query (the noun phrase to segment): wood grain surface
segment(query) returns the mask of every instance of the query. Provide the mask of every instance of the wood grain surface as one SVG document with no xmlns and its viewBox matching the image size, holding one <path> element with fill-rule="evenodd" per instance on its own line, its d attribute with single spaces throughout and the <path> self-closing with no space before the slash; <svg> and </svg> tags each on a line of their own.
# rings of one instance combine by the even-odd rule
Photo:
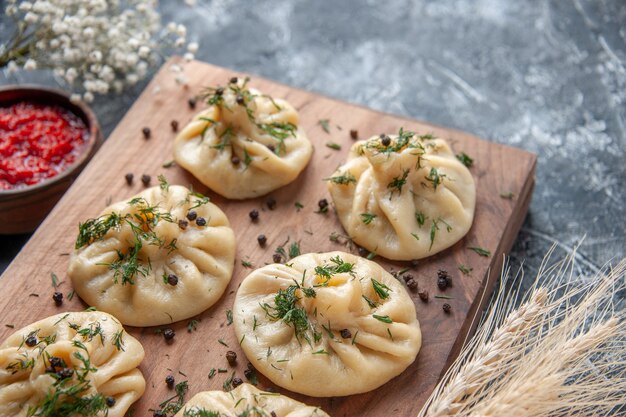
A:
<svg viewBox="0 0 626 417">
<path fill-rule="evenodd" d="M 296 399 L 319 406 L 333 416 L 412 416 L 418 412 L 448 364 L 455 358 L 472 327 L 476 313 L 481 310 L 502 266 L 503 257 L 511 248 L 528 208 L 534 182 L 535 156 L 524 151 L 488 142 L 468 134 L 351 105 L 253 76 L 250 85 L 274 96 L 286 99 L 300 112 L 301 122 L 315 148 L 312 161 L 296 181 L 270 194 L 278 202 L 274 210 L 268 210 L 266 197 L 243 201 L 229 201 L 211 192 L 178 166 L 163 168 L 163 163 L 172 160 L 173 132 L 169 122 L 177 120 L 181 129 L 204 104 L 191 109 L 187 102 L 205 86 L 227 83 L 230 77 L 240 73 L 198 62 L 185 64 L 189 85 L 186 89 L 176 84 L 168 67 L 180 59 L 175 57 L 164 66 L 123 119 L 81 175 L 4 273 L 0 282 L 1 306 L 0 339 L 4 339 L 13 331 L 8 325 L 18 328 L 56 313 L 81 310 L 87 307 L 77 296 L 57 308 L 52 299 L 51 272 L 55 272 L 63 282 L 58 289 L 67 295 L 72 289 L 65 273 L 80 221 L 97 216 L 110 201 L 126 200 L 144 188 L 140 180 L 142 174 L 152 175 L 152 186 L 157 184 L 157 175 L 164 174 L 170 183 L 184 185 L 207 194 L 229 217 L 237 239 L 237 258 L 233 278 L 225 294 L 217 304 L 197 317 L 197 330 L 187 332 L 188 320 L 171 324 L 176 332 L 174 343 L 168 345 L 156 328 L 127 328 L 144 345 L 147 356 L 140 367 L 148 383 L 144 397 L 134 405 L 135 416 L 145 416 L 171 393 L 164 381 L 167 374 L 175 374 L 177 381 L 188 380 L 190 389 L 187 398 L 200 391 L 221 389 L 225 379 L 234 373 L 242 378 L 247 362 L 226 316 L 239 284 L 249 271 L 240 262 L 245 259 L 257 267 L 271 262 L 275 248 L 287 241 L 299 241 L 303 253 L 349 249 L 329 239 L 331 232 L 345 233 L 332 209 L 326 214 L 316 214 L 320 198 L 330 199 L 323 179 L 343 162 L 352 143 L 349 132 L 356 128 L 360 139 L 383 133 L 396 133 L 400 127 L 422 133 L 432 133 L 449 141 L 456 152 L 464 151 L 476 160 L 471 170 L 477 186 L 477 207 L 473 226 L 465 238 L 450 248 L 413 266 L 409 263 L 391 262 L 379 257 L 373 259 L 391 272 L 410 267 L 420 289 L 430 292 L 430 300 L 425 304 L 412 292 L 423 335 L 423 346 L 415 362 L 400 375 L 373 392 L 346 397 L 311 398 L 275 387 L 259 374 L 259 388 L 272 387 Z M 452 274 L 453 286 L 444 292 L 438 291 L 436 283 L 439 268 Z M 236 351 L 239 359 L 236 367 L 229 367 L 224 356 L 228 350 Z M 492 252 L 490 257 L 480 256 L 467 246 L 479 246 Z M 259 222 L 251 222 L 247 213 L 256 208 L 260 211 Z M 134 173 L 136 181 L 129 187 L 123 178 L 128 171 Z M 268 237 L 266 248 L 259 247 L 256 237 L 262 233 Z M 225 368 L 229 371 L 208 378 L 211 368 Z M 457 267 L 461 264 L 474 268 L 469 275 L 462 274 Z M 143 139 L 142 127 L 150 127 L 152 134 L 149 140 Z M 325 147 L 327 142 L 339 143 L 342 148 L 338 151 Z M 445 301 L 452 306 L 451 314 L 445 314 L 441 308 Z M 329 119 L 329 134 L 318 123 L 323 119 Z M 502 198 L 501 193 L 513 193 L 513 198 Z M 433 298 L 444 294 L 452 299 Z M 300 202 L 304 207 L 298 210 L 295 202 Z"/>
</svg>

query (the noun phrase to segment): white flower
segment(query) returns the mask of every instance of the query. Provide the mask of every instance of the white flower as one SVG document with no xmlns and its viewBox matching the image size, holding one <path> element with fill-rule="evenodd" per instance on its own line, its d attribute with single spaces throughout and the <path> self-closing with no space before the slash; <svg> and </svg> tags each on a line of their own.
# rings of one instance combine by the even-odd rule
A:
<svg viewBox="0 0 626 417">
<path fill-rule="evenodd" d="M 85 36 L 87 38 L 92 38 L 95 36 L 95 32 L 93 28 L 92 27 L 88 27 L 83 30 L 83 36 Z"/>
<path fill-rule="evenodd" d="M 196 0 L 185 0 L 185 4 L 191 7 L 194 7 L 196 4 Z"/>
<path fill-rule="evenodd" d="M 92 93 L 88 91 L 83 94 L 83 99 L 86 103 L 90 103 L 93 102 L 94 98 L 94 96 Z"/>
<path fill-rule="evenodd" d="M 76 79 L 78 72 L 75 67 L 69 67 L 65 72 L 65 79 L 71 84 L 73 84 Z"/>
<path fill-rule="evenodd" d="M 170 33 L 176 33 L 177 28 L 177 24 L 174 22 L 169 22 L 167 25 L 167 31 Z"/>
<path fill-rule="evenodd" d="M 183 47 L 185 44 L 185 38 L 181 37 L 180 37 L 176 39 L 174 44 L 175 44 L 176 47 Z"/>
<path fill-rule="evenodd" d="M 176 64 L 172 64 L 170 67 L 170 71 L 174 73 L 181 73 L 182 71 L 182 67 Z"/>
<path fill-rule="evenodd" d="M 29 1 L 22 1 L 24 2 L 20 3 L 18 7 L 20 11 L 29 11 L 32 7 L 32 3 Z"/>
<path fill-rule="evenodd" d="M 27 23 L 36 23 L 39 19 L 38 15 L 32 12 L 27 12 L 23 19 Z"/>
<path fill-rule="evenodd" d="M 137 83 L 139 80 L 138 74 L 130 73 L 126 75 L 126 81 L 130 84 L 128 85 L 133 85 Z"/>
<path fill-rule="evenodd" d="M 19 67 L 15 61 L 13 60 L 11 60 L 7 65 L 7 70 L 9 74 L 12 74 L 17 72 L 19 68 Z"/>
<path fill-rule="evenodd" d="M 13 16 L 16 14 L 17 14 L 18 9 L 17 8 L 15 5 L 10 5 L 6 7 L 5 12 L 7 16 Z"/>
<path fill-rule="evenodd" d="M 99 50 L 95 50 L 91 52 L 90 51 L 89 57 L 92 62 L 99 62 L 102 60 L 103 56 L 102 52 L 99 51 Z"/>
<path fill-rule="evenodd" d="M 186 27 L 184 25 L 180 24 L 176 26 L 176 34 L 181 37 L 183 38 L 186 37 L 187 31 Z"/>
<path fill-rule="evenodd" d="M 196 42 L 190 42 L 187 47 L 187 51 L 194 54 L 198 51 L 199 47 L 199 44 Z"/>
<path fill-rule="evenodd" d="M 73 93 L 75 94 L 71 94 L 70 99 L 71 102 L 74 103 L 79 103 L 81 100 L 81 95 L 79 94 Z"/>
<path fill-rule="evenodd" d="M 56 38 L 52 39 L 51 38 L 49 45 L 51 46 L 49 47 L 55 49 L 58 48 L 60 45 L 60 41 Z"/>
<path fill-rule="evenodd" d="M 139 47 L 138 52 L 138 56 L 142 58 L 147 58 L 150 54 L 151 51 L 149 47 L 145 45 L 143 45 Z"/>
<path fill-rule="evenodd" d="M 37 64 L 35 60 L 28 58 L 30 59 L 27 59 L 24 65 L 24 69 L 27 70 L 34 70 L 37 68 Z"/>
<path fill-rule="evenodd" d="M 193 60 L 194 58 L 194 54 L 189 52 L 188 52 L 184 54 L 184 59 L 188 62 Z"/>
</svg>

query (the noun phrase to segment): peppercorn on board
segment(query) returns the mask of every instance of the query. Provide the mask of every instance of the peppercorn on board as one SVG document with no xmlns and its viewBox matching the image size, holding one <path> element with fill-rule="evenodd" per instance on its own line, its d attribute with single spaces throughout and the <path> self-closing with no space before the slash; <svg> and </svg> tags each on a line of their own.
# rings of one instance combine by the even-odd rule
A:
<svg viewBox="0 0 626 417">
<path fill-rule="evenodd" d="M 315 398 L 289 392 L 275 386 L 258 373 L 258 387 L 272 387 L 299 401 L 319 406 L 332 416 L 412 416 L 418 412 L 446 368 L 459 352 L 487 298 L 502 266 L 503 256 L 510 250 L 527 212 L 533 188 L 536 156 L 524 151 L 485 141 L 465 133 L 370 110 L 252 76 L 250 84 L 266 93 L 289 101 L 300 112 L 300 122 L 315 148 L 311 162 L 295 181 L 264 197 L 241 201 L 227 200 L 211 192 L 180 167 L 170 164 L 175 133 L 171 122 L 175 120 L 181 130 L 204 105 L 198 102 L 194 109 L 188 100 L 207 86 L 227 83 L 230 77 L 243 75 L 230 70 L 195 61 L 185 64 L 185 72 L 189 79 L 188 89 L 176 84 L 168 67 L 182 59 L 174 57 L 164 65 L 77 180 L 4 273 L 0 282 L 2 298 L 0 340 L 6 339 L 14 330 L 57 313 L 82 310 L 87 307 L 77 296 L 69 297 L 73 289 L 65 274 L 81 220 L 95 217 L 111 202 L 128 199 L 145 188 L 140 177 L 151 175 L 151 185 L 157 185 L 157 175 L 163 174 L 170 184 L 184 185 L 209 196 L 228 216 L 237 239 L 237 251 L 233 277 L 223 297 L 211 308 L 193 319 L 153 328 L 126 328 L 144 345 L 146 357 L 140 367 L 147 381 L 146 394 L 132 407 L 137 415 L 150 415 L 149 411 L 174 394 L 166 385 L 166 375 L 174 375 L 176 382 L 189 381 L 188 399 L 200 391 L 220 389 L 234 376 L 243 378 L 248 363 L 235 336 L 230 312 L 238 286 L 251 269 L 272 262 L 273 255 L 280 246 L 288 253 L 292 243 L 299 242 L 300 253 L 351 250 L 333 208 L 320 214 L 320 199 L 331 200 L 324 181 L 345 159 L 353 140 L 351 130 L 357 130 L 359 140 L 382 133 L 396 133 L 400 127 L 423 134 L 430 133 L 449 141 L 456 153 L 465 152 L 475 160 L 470 170 L 477 186 L 476 211 L 473 226 L 465 237 L 450 248 L 415 265 L 407 262 L 391 262 L 376 256 L 374 260 L 387 269 L 413 276 L 419 291 L 408 290 L 415 304 L 423 335 L 423 345 L 415 362 L 399 376 L 372 392 L 344 397 Z M 452 286 L 442 291 L 437 286 L 438 270 L 446 270 L 451 277 Z M 166 343 L 162 332 L 167 326 L 176 332 L 173 343 Z M 66 295 L 63 304 L 57 307 L 51 296 L 56 290 Z M 225 353 L 230 350 L 237 352 L 237 366 L 229 365 Z M 259 214 L 257 221 L 251 221 L 249 213 L 255 208 Z M 126 173 L 134 173 L 133 185 L 127 185 Z M 54 288 L 50 273 L 58 275 L 58 288 Z M 270 197 L 276 200 L 275 208 L 270 209 L 266 203 Z M 263 247 L 257 240 L 259 234 L 267 236 Z M 141 132 L 146 126 L 150 129 L 149 139 Z M 417 292 L 430 294 L 426 303 Z"/>
</svg>

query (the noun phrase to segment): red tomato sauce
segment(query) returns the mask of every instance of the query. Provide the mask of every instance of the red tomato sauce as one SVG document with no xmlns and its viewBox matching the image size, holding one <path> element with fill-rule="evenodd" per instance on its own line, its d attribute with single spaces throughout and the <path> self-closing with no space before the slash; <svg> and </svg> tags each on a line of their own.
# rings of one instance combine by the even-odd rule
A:
<svg viewBox="0 0 626 417">
<path fill-rule="evenodd" d="M 71 166 L 84 149 L 89 133 L 85 123 L 77 116 L 63 107 L 26 102 L 20 102 L 7 107 L 0 107 L 0 190 L 6 190 L 23 188 L 53 177 Z"/>
</svg>

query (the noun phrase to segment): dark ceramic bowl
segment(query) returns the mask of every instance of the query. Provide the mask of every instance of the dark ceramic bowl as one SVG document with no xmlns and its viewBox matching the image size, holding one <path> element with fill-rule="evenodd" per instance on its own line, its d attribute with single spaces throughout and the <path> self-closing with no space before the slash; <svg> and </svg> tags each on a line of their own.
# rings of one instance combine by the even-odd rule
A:
<svg viewBox="0 0 626 417">
<path fill-rule="evenodd" d="M 26 86 L 10 86 L 0 87 L 0 107 L 8 106 L 17 102 L 25 101 L 49 105 L 56 105 L 67 109 L 83 120 L 89 132 L 89 136 L 86 140 L 85 148 L 72 165 L 57 175 L 51 178 L 27 187 L 13 190 L 0 190 L 0 234 L 14 234 L 31 232 L 38 226 L 52 209 L 97 150 L 102 140 L 98 122 L 95 116 L 89 107 L 83 103 L 75 103 L 71 102 L 68 94 L 60 90 L 36 86 L 24 85 Z"/>
</svg>

